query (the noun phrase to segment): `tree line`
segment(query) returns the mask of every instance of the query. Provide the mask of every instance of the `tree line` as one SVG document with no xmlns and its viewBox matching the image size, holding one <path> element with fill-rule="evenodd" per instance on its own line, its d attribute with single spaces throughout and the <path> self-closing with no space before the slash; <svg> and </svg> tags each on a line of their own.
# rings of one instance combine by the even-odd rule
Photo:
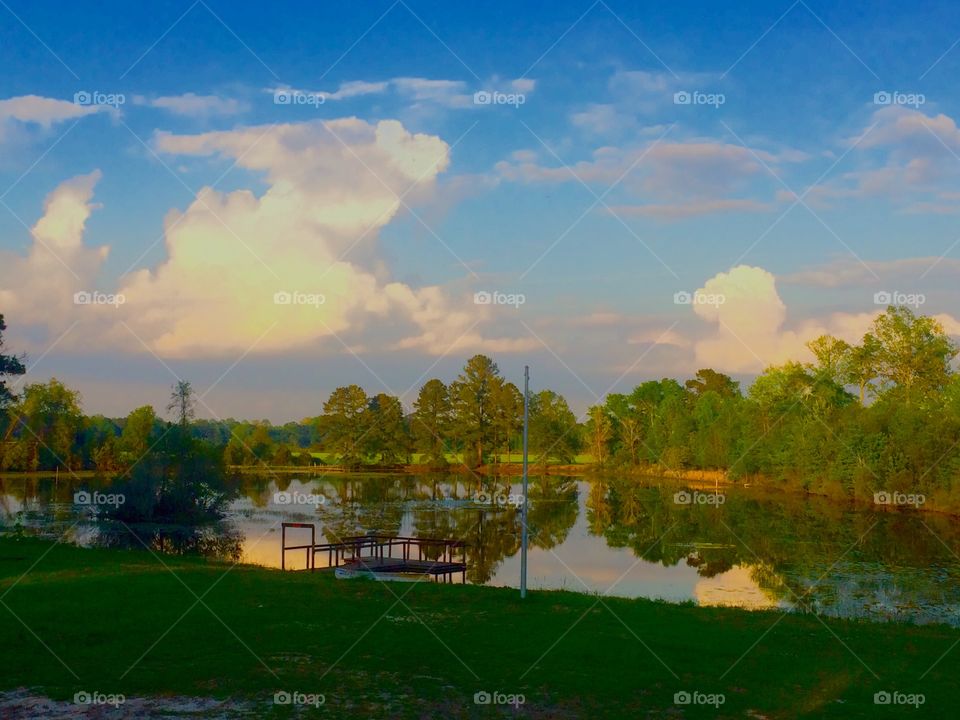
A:
<svg viewBox="0 0 960 720">
<path fill-rule="evenodd" d="M 701 470 L 842 497 L 866 497 L 880 490 L 922 492 L 939 507 L 960 509 L 960 490 L 956 479 L 960 464 L 960 378 L 952 366 L 958 351 L 937 320 L 893 305 L 878 316 L 859 344 L 824 335 L 808 344 L 814 360 L 770 366 L 745 391 L 729 376 L 705 367 L 683 383 L 669 378 L 641 383 L 629 393 L 612 393 L 578 420 L 561 394 L 546 389 L 533 394 L 530 400 L 530 450 L 535 464 L 587 462 L 599 470 L 659 473 Z M 334 389 L 324 403 L 322 415 L 278 426 L 265 422 L 188 420 L 190 434 L 218 449 L 226 465 L 288 465 L 326 463 L 346 466 L 419 464 L 441 469 L 452 463 L 475 467 L 519 459 L 523 410 L 522 392 L 503 377 L 492 358 L 476 354 L 449 384 L 434 377 L 423 384 L 410 409 L 388 393 L 369 394 L 357 384 Z M 21 393 L 13 393 L 2 380 L 24 372 L 20 359 L 0 353 L 0 429 L 3 439 L 0 468 L 8 470 L 46 470 L 61 466 L 116 472 L 137 462 L 163 434 L 166 424 L 149 405 L 118 419 L 83 415 L 78 394 L 56 380 L 26 385 Z"/>
</svg>

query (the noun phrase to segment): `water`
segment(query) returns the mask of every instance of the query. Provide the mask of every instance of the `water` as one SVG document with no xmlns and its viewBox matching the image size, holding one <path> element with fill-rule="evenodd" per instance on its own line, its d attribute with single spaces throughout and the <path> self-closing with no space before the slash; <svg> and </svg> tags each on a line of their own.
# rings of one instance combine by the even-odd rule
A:
<svg viewBox="0 0 960 720">
<path fill-rule="evenodd" d="M 529 506 L 529 589 L 556 589 L 749 608 L 775 608 L 837 616 L 920 623 L 943 622 L 960 627 L 960 520 L 938 514 L 885 510 L 751 488 L 726 488 L 721 501 L 711 491 L 687 489 L 690 505 L 675 501 L 684 485 L 656 479 L 589 480 L 558 477 L 531 478 Z M 7 531 L 20 525 L 25 532 L 61 536 L 74 543 L 151 548 L 163 552 L 195 552 L 279 568 L 281 521 L 316 523 L 318 543 L 367 532 L 460 539 L 469 542 L 467 582 L 500 586 L 519 586 L 520 484 L 465 476 L 385 476 L 327 475 L 319 478 L 284 476 L 243 478 L 224 524 L 205 528 L 137 527 L 135 538 L 124 528 L 96 522 L 89 511 L 71 502 L 81 483 L 61 478 L 0 480 L 0 522 Z M 303 566 L 303 553 L 290 553 L 287 566 Z"/>
</svg>

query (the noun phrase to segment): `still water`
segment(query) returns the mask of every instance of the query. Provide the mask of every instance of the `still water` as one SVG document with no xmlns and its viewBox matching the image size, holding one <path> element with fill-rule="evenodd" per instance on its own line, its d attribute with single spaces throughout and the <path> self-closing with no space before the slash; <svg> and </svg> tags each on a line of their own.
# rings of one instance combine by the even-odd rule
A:
<svg viewBox="0 0 960 720">
<path fill-rule="evenodd" d="M 886 510 L 751 488 L 728 488 L 720 495 L 657 479 L 597 479 L 532 477 L 529 496 L 529 587 L 751 608 L 779 608 L 837 616 L 960 625 L 960 519 L 935 514 Z M 203 529 L 156 527 L 138 529 L 156 552 L 195 552 L 273 567 L 280 566 L 280 522 L 315 522 L 320 543 L 369 532 L 466 540 L 469 583 L 517 587 L 519 575 L 521 487 L 510 479 L 402 475 L 388 476 L 328 475 L 317 478 L 305 476 L 243 477 L 224 523 Z M 142 547 L 125 529 L 102 524 L 72 499 L 81 486 L 109 492 L 109 483 L 67 481 L 62 478 L 0 480 L 0 524 L 3 530 L 62 537 L 79 544 Z M 303 553 L 288 554 L 288 566 L 303 565 Z"/>
</svg>

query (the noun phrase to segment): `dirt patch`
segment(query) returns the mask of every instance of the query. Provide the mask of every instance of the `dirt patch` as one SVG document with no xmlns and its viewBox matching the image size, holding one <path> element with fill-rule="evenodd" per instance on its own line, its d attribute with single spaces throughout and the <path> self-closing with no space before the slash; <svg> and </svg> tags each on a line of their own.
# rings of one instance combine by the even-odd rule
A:
<svg viewBox="0 0 960 720">
<path fill-rule="evenodd" d="M 42 717 L 46 720 L 78 720 L 83 719 L 116 720 L 190 718 L 209 720 L 234 720 L 240 718 L 262 717 L 265 711 L 263 703 L 178 696 L 143 698 L 125 698 L 97 693 L 78 694 L 78 698 L 63 701 L 53 700 L 23 687 L 12 691 L 0 693 L 0 716 L 6 720 L 32 720 Z"/>
</svg>

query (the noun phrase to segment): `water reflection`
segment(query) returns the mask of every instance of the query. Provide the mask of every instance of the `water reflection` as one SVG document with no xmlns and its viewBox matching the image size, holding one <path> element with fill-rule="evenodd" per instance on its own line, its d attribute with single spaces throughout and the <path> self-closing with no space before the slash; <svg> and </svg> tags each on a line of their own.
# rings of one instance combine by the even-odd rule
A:
<svg viewBox="0 0 960 720">
<path fill-rule="evenodd" d="M 942 515 L 879 511 L 824 500 L 742 488 L 729 489 L 722 504 L 679 504 L 673 501 L 680 485 L 660 480 L 531 477 L 529 500 L 530 545 L 530 588 L 553 588 L 752 608 L 779 607 L 838 616 L 960 624 L 960 565 L 953 549 L 960 547 L 960 526 L 956 520 Z M 57 535 L 70 528 L 69 541 L 136 548 L 141 541 L 157 552 L 198 553 L 279 567 L 281 521 L 315 522 L 319 541 L 329 542 L 366 532 L 456 539 L 468 542 L 468 582 L 516 587 L 519 572 L 520 508 L 501 499 L 520 492 L 520 486 L 505 479 L 442 475 L 392 476 L 326 475 L 319 478 L 242 476 L 226 522 L 202 528 L 137 527 L 137 537 L 84 516 L 71 504 L 74 484 L 61 479 L 0 480 L 0 516 L 6 528 Z M 278 492 L 322 497 L 322 504 L 283 504 L 276 501 Z"/>
<path fill-rule="evenodd" d="M 244 535 L 229 522 L 198 526 L 168 525 L 142 523 L 124 524 L 103 521 L 97 523 L 97 531 L 90 544 L 100 547 L 124 549 L 147 549 L 159 553 L 177 555 L 199 555 L 238 562 L 243 558 Z"/>
</svg>

